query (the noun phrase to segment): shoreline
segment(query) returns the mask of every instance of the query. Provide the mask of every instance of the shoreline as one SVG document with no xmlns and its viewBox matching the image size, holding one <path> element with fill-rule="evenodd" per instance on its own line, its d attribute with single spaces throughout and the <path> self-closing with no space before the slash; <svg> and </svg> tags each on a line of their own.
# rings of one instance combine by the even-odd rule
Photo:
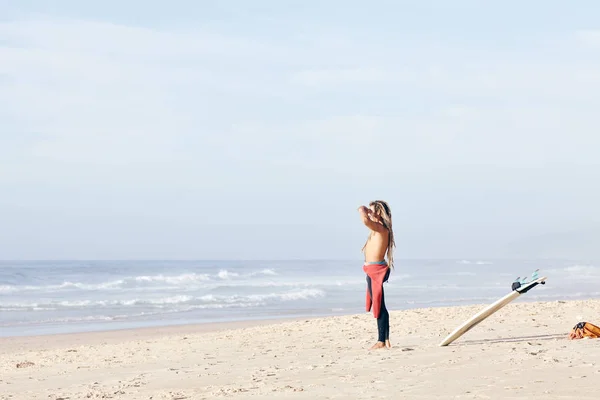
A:
<svg viewBox="0 0 600 400">
<path fill-rule="evenodd" d="M 372 316 L 372 311 L 363 313 L 333 314 L 303 316 L 246 319 L 217 322 L 181 323 L 162 325 L 94 330 L 25 335 L 0 336 L 0 355 L 3 346 L 22 346 L 31 345 L 41 341 L 51 341 L 50 346 L 54 348 L 57 343 L 85 344 L 98 343 L 116 343 L 126 337 L 134 340 L 185 334 L 193 335 L 197 334 L 239 330 L 249 328 L 277 325 L 293 322 L 341 318 L 362 318 L 366 316 Z M 394 310 L 389 310 L 391 315 L 414 312 L 419 313 L 436 310 L 442 312 L 463 309 L 473 309 L 473 314 L 492 303 L 478 303 L 473 304 L 407 308 Z M 542 301 L 522 299 L 509 303 L 506 307 L 515 306 L 528 306 L 533 307 L 543 305 L 595 301 L 600 302 L 600 297 L 593 297 L 583 299 Z M 44 343 L 46 347 L 50 343 Z"/>
<path fill-rule="evenodd" d="M 181 322 L 165 320 L 151 320 L 150 323 L 142 324 L 131 322 L 128 326 L 120 321 L 112 321 L 95 324 L 80 323 L 71 325 L 72 329 L 56 332 L 50 331 L 46 333 L 32 333 L 0 335 L 0 346 L 3 340 L 36 337 L 42 338 L 88 334 L 93 335 L 106 333 L 111 334 L 118 332 L 130 332 L 161 331 L 178 330 L 186 327 L 190 327 L 195 331 L 210 331 L 222 329 L 221 327 L 234 327 L 238 325 L 250 326 L 304 319 L 322 318 L 349 315 L 354 315 L 354 313 L 347 314 L 338 312 L 330 313 L 300 313 L 280 315 L 252 317 L 253 318 L 237 318 L 219 321 L 193 322 Z M 34 326 L 34 331 L 44 331 L 45 324 L 38 324 Z M 11 330 L 15 330 L 16 326 L 8 326 Z M 89 328 L 93 326 L 98 328 Z M 31 324 L 28 328 L 32 328 Z"/>
<path fill-rule="evenodd" d="M 269 317 L 263 316 L 251 318 L 234 319 L 222 321 L 192 322 L 176 322 L 164 324 L 164 321 L 153 321 L 148 324 L 140 326 L 110 327 L 111 321 L 100 324 L 79 324 L 82 330 L 72 329 L 67 331 L 42 333 L 0 335 L 0 349 L 6 343 L 16 343 L 20 341 L 24 342 L 31 338 L 60 339 L 64 337 L 77 337 L 81 335 L 115 337 L 125 332 L 137 336 L 143 336 L 188 330 L 193 333 L 230 329 L 235 329 L 239 327 L 248 327 L 308 319 L 356 316 L 364 313 L 350 312 L 322 312 L 318 313 L 289 315 L 280 315 Z M 422 306 L 388 309 L 392 313 L 416 310 L 441 309 L 451 309 L 467 307 L 485 307 L 493 302 L 487 303 L 475 303 Z M 511 304 L 527 304 L 584 301 L 600 300 L 600 296 L 579 297 L 562 299 L 542 300 L 526 296 L 522 296 Z M 44 324 L 36 325 L 37 330 L 43 330 Z M 14 326 L 5 327 L 15 331 Z M 90 326 L 98 326 L 89 330 Z"/>
</svg>

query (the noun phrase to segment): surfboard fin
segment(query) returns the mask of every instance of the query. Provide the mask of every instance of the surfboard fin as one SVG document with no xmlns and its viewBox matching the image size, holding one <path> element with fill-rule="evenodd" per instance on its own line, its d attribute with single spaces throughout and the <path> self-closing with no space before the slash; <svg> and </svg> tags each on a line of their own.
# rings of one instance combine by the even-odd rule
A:
<svg viewBox="0 0 600 400">
<path fill-rule="evenodd" d="M 515 279 L 511 286 L 512 290 L 516 290 L 525 285 L 538 279 L 538 275 L 539 269 L 537 269 L 532 273 L 531 280 L 528 280 L 528 277 L 526 276 L 522 278 L 520 276 Z"/>
<path fill-rule="evenodd" d="M 512 291 L 516 290 L 521 287 L 521 283 L 520 283 L 518 278 L 512 283 L 511 288 Z"/>
<path fill-rule="evenodd" d="M 538 278 L 538 275 L 539 269 L 537 269 L 533 272 L 531 280 L 534 281 Z"/>
</svg>

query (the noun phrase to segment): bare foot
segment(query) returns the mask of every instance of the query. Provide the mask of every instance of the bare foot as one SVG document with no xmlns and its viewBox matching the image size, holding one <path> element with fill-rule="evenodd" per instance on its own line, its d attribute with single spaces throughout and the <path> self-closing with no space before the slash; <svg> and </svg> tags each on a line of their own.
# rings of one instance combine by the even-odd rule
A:
<svg viewBox="0 0 600 400">
<path fill-rule="evenodd" d="M 386 343 L 379 341 L 373 345 L 369 350 L 371 350 L 385 348 L 385 344 Z"/>
<path fill-rule="evenodd" d="M 387 339 L 385 343 L 385 345 L 388 347 L 386 348 L 390 348 L 392 347 L 389 339 Z"/>
</svg>

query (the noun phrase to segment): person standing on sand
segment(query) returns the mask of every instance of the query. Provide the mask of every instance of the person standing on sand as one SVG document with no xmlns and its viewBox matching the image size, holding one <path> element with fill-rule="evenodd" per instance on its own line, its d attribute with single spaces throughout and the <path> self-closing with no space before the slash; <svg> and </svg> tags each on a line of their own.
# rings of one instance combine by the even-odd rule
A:
<svg viewBox="0 0 600 400">
<path fill-rule="evenodd" d="M 391 268 L 393 268 L 393 252 L 395 245 L 392 227 L 392 214 L 389 206 L 385 201 L 377 200 L 369 203 L 369 207 L 363 206 L 358 208 L 361 219 L 370 232 L 368 239 L 362 249 L 365 256 L 365 262 L 362 268 L 367 275 L 366 311 L 373 309 L 374 318 L 377 318 L 378 334 L 378 341 L 369 349 L 390 348 L 389 333 L 389 314 L 385 305 L 383 283 L 388 280 Z M 387 252 L 387 262 L 384 258 Z"/>
</svg>

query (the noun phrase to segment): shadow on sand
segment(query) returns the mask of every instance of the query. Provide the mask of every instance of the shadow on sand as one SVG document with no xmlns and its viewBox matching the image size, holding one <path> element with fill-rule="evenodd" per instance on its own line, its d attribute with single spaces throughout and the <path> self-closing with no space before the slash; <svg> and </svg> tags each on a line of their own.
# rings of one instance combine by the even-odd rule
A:
<svg viewBox="0 0 600 400">
<path fill-rule="evenodd" d="M 482 340 L 466 340 L 455 344 L 455 346 L 461 346 L 476 345 L 496 343 L 506 343 L 517 342 L 532 341 L 565 339 L 566 341 L 568 338 L 568 334 L 561 333 L 561 334 L 536 335 L 532 336 L 523 336 L 507 338 L 486 339 Z"/>
</svg>

